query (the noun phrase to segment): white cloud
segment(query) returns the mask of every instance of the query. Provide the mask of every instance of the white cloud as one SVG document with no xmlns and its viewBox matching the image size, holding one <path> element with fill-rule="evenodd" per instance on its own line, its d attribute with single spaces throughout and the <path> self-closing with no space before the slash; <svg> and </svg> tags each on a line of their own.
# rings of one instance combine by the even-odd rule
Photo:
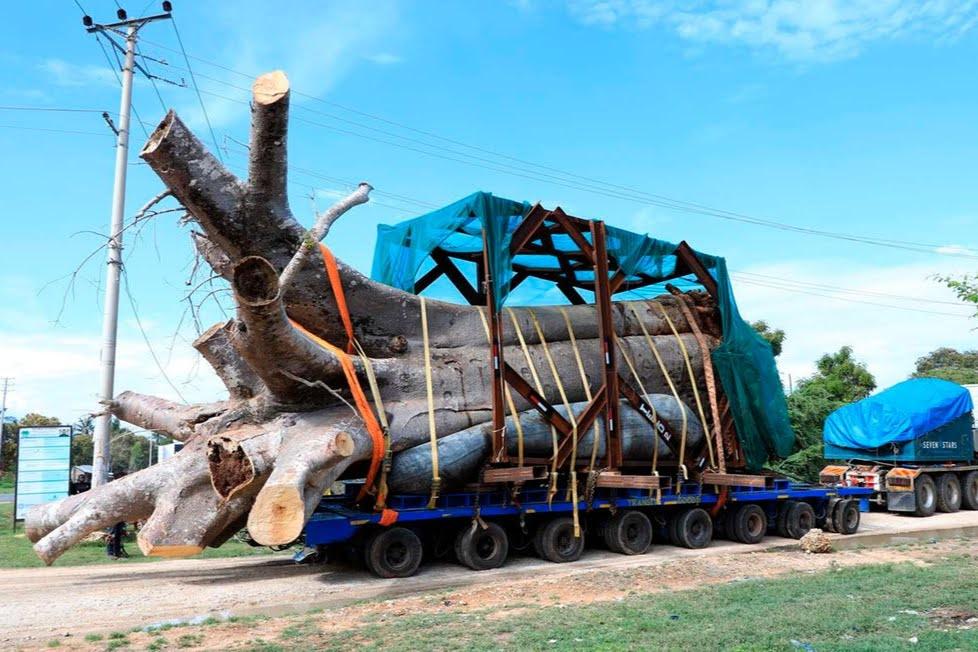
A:
<svg viewBox="0 0 978 652">
<path fill-rule="evenodd" d="M 63 422 L 72 422 L 96 409 L 100 374 L 100 338 L 95 335 L 65 335 L 64 330 L 50 327 L 29 332 L 0 332 L 0 357 L 6 375 L 15 377 L 15 390 L 8 398 L 8 413 L 19 417 L 28 412 L 35 412 L 60 418 Z M 167 355 L 171 342 L 169 336 L 163 335 L 150 340 L 169 378 L 189 402 L 204 402 L 226 397 L 223 387 L 206 363 L 201 363 L 198 354 L 186 344 L 178 341 L 172 355 Z M 160 396 L 179 403 L 180 399 L 159 371 L 146 346 L 137 334 L 135 338 L 126 337 L 118 342 L 116 374 L 116 391 L 130 390 Z"/>
<path fill-rule="evenodd" d="M 971 0 L 957 3 L 938 0 L 665 0 L 571 0 L 570 13 L 582 23 L 609 28 L 618 26 L 641 29 L 660 25 L 674 31 L 681 39 L 696 45 L 715 43 L 744 46 L 754 50 L 772 51 L 792 61 L 823 61 L 852 57 L 874 41 L 920 36 L 940 41 L 954 39 L 973 28 L 978 20 L 978 2 Z"/>
<path fill-rule="evenodd" d="M 961 254 L 974 255 L 974 250 L 971 249 L 963 245 L 957 244 L 948 244 L 936 248 L 934 252 L 944 255 L 957 255 Z"/>
<path fill-rule="evenodd" d="M 806 261 L 787 264 L 748 267 L 733 275 L 734 290 L 743 316 L 749 320 L 763 319 L 773 326 L 785 330 L 787 337 L 778 365 L 784 376 L 791 375 L 794 381 L 813 373 L 815 360 L 823 354 L 836 351 L 843 345 L 851 345 L 857 358 L 866 362 L 881 388 L 906 378 L 913 370 L 916 359 L 941 346 L 963 349 L 975 348 L 977 320 L 967 318 L 973 311 L 955 301 L 954 294 L 931 278 L 938 270 L 950 273 L 957 271 L 942 264 L 918 264 L 890 267 L 853 265 L 852 261 Z M 804 293 L 766 287 L 775 282 L 755 275 L 857 290 L 866 294 L 857 295 L 808 286 L 799 287 Z M 951 303 L 928 303 L 885 295 L 896 295 Z M 932 311 L 918 312 L 898 308 Z"/>
<path fill-rule="evenodd" d="M 373 54 L 367 55 L 364 58 L 374 63 L 380 65 L 391 65 L 400 63 L 404 60 L 400 56 L 386 52 L 381 52 Z"/>
<path fill-rule="evenodd" d="M 74 64 L 58 58 L 51 58 L 43 61 L 38 66 L 40 70 L 48 76 L 53 83 L 59 86 L 72 87 L 89 86 L 93 84 L 112 86 L 118 86 L 118 81 L 112 70 L 105 66 L 83 65 Z"/>
</svg>

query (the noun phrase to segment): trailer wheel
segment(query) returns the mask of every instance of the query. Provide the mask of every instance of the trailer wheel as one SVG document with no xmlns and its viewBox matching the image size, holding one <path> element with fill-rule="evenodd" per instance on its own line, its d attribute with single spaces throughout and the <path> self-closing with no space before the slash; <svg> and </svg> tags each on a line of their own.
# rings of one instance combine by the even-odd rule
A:
<svg viewBox="0 0 978 652">
<path fill-rule="evenodd" d="M 956 474 L 952 472 L 948 472 L 940 475 L 937 481 L 937 510 L 946 513 L 952 513 L 960 510 L 962 499 L 962 492 L 960 482 Z"/>
<path fill-rule="evenodd" d="M 925 517 L 933 515 L 937 506 L 937 492 L 934 480 L 929 474 L 922 474 L 915 479 L 914 488 L 916 506 L 915 515 L 921 517 Z"/>
<path fill-rule="evenodd" d="M 826 532 L 836 532 L 834 523 L 835 519 L 835 510 L 841 499 L 837 497 L 832 497 L 826 502 L 824 516 L 817 514 L 816 517 L 816 526 L 822 529 Z"/>
<path fill-rule="evenodd" d="M 978 471 L 970 471 L 964 475 L 962 482 L 962 508 L 969 510 L 978 510 Z"/>
<path fill-rule="evenodd" d="M 502 567 L 507 558 L 509 546 L 508 537 L 504 529 L 496 523 L 488 522 L 485 529 L 476 524 L 464 528 L 459 532 L 455 542 L 455 552 L 459 562 L 471 569 L 479 571 Z"/>
<path fill-rule="evenodd" d="M 584 536 L 574 537 L 574 529 L 572 517 L 556 517 L 538 528 L 534 538 L 534 547 L 540 557 L 555 563 L 573 562 L 580 558 L 584 548 Z"/>
<path fill-rule="evenodd" d="M 732 520 L 732 533 L 735 540 L 747 544 L 756 544 L 761 542 L 767 531 L 768 523 L 766 513 L 758 504 L 743 504 L 734 512 Z"/>
<path fill-rule="evenodd" d="M 802 538 L 805 534 L 815 526 L 815 512 L 811 505 L 802 501 L 790 501 L 794 503 L 787 511 L 786 518 L 786 533 L 789 538 L 798 539 Z"/>
<path fill-rule="evenodd" d="M 651 523 L 648 517 L 641 512 L 634 510 L 624 510 L 618 512 L 606 521 L 602 530 L 603 539 L 609 550 L 620 554 L 631 555 L 645 554 L 651 546 L 653 533 Z"/>
<path fill-rule="evenodd" d="M 786 538 L 795 538 L 790 535 L 788 519 L 792 509 L 798 504 L 798 501 L 790 500 L 784 500 L 779 506 L 775 525 L 775 529 L 778 536 Z"/>
<path fill-rule="evenodd" d="M 702 508 L 694 508 L 683 512 L 676 517 L 676 532 L 679 545 L 692 549 L 706 548 L 711 543 L 713 536 L 713 525 L 712 520 L 708 513 Z"/>
<path fill-rule="evenodd" d="M 861 518 L 858 501 L 850 499 L 846 499 L 839 502 L 835 511 L 835 528 L 838 533 L 846 535 L 854 534 L 858 529 Z"/>
<path fill-rule="evenodd" d="M 383 578 L 400 578 L 412 576 L 417 570 L 422 560 L 423 554 L 423 549 L 421 541 L 413 531 L 403 527 L 394 527 L 387 529 L 379 530 L 370 536 L 364 550 L 364 558 L 368 569 L 376 575 Z"/>
</svg>

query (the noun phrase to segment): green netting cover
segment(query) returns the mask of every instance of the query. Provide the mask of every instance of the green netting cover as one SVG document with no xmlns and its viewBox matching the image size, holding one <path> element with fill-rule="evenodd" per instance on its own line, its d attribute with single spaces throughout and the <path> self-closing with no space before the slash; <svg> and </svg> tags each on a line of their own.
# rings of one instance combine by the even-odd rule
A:
<svg viewBox="0 0 978 652">
<path fill-rule="evenodd" d="M 497 281 L 494 294 L 497 306 L 502 306 L 509 295 L 514 263 L 560 271 L 559 262 L 552 256 L 520 254 L 514 257 L 509 251 L 512 234 L 531 207 L 530 203 L 513 201 L 482 192 L 477 192 L 439 210 L 393 225 L 379 225 L 372 271 L 373 279 L 413 293 L 416 281 L 431 264 L 429 256 L 437 247 L 449 252 L 465 253 L 482 252 L 484 231 L 488 247 L 490 272 Z M 696 252 L 697 256 L 717 282 L 719 307 L 723 326 L 723 339 L 712 355 L 714 367 L 730 404 L 739 439 L 750 470 L 760 470 L 769 458 L 789 456 L 794 446 L 794 435 L 788 420 L 786 402 L 770 346 L 740 315 L 733 294 L 724 259 Z M 675 278 L 677 245 L 606 225 L 608 254 L 616 263 L 610 273 L 622 269 L 627 280 L 640 279 L 671 282 L 685 289 L 701 287 L 693 276 Z M 578 249 L 568 236 L 553 237 L 555 249 L 571 252 Z M 555 303 L 552 293 L 541 293 L 544 303 Z M 578 279 L 586 279 L 588 272 L 578 272 Z"/>
</svg>

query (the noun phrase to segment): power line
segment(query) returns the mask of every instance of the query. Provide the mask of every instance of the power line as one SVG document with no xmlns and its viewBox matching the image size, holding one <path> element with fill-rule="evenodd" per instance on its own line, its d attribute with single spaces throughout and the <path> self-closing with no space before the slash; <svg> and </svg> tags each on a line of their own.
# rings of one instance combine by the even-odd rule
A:
<svg viewBox="0 0 978 652">
<path fill-rule="evenodd" d="M 171 22 L 182 54 L 187 66 L 187 70 L 190 75 L 192 84 L 196 93 L 202 112 L 214 145 L 217 150 L 217 157 L 221 157 L 220 149 L 202 97 L 194 74 L 180 35 L 175 19 L 171 18 Z"/>
<path fill-rule="evenodd" d="M 808 288 L 848 294 L 861 295 L 885 298 L 892 298 L 916 302 L 956 306 L 961 308 L 961 303 L 956 301 L 933 299 L 861 289 L 849 288 L 826 284 L 815 283 L 768 275 L 745 272 L 737 272 L 732 270 L 731 274 L 736 277 L 749 277 L 741 280 L 758 280 L 762 282 L 775 282 L 795 285 L 804 289 Z"/>
<path fill-rule="evenodd" d="M 367 129 L 462 157 L 467 159 L 447 158 L 454 161 L 542 182 L 551 183 L 574 189 L 642 204 L 652 205 L 670 210 L 699 214 L 726 220 L 802 234 L 917 252 L 976 259 L 978 256 L 955 251 L 937 251 L 942 245 L 851 234 L 799 226 L 657 194 L 614 183 L 607 182 L 514 157 L 416 128 L 293 89 L 294 94 L 393 126 L 479 152 L 531 166 L 530 170 L 487 159 L 397 134 L 304 107 L 299 108 Z M 370 137 L 354 132 L 316 123 L 311 124 L 432 156 L 437 154 Z M 206 64 L 245 78 L 253 76 L 196 56 L 186 55 Z M 241 90 L 245 90 L 228 82 L 201 74 L 201 77 Z M 486 167 L 472 161 L 485 161 L 501 167 Z M 575 183 L 573 179 L 584 180 L 586 184 Z M 160 48 L 171 49 L 157 43 L 151 43 Z M 540 170 L 554 171 L 558 176 Z M 978 250 L 969 247 L 964 249 L 974 252 Z"/>
<path fill-rule="evenodd" d="M 78 135 L 82 135 L 104 137 L 108 135 L 113 135 L 102 132 L 98 132 L 49 128 L 34 127 L 5 124 L 0 124 L 0 129 L 7 129 L 28 131 L 52 133 Z"/>
<path fill-rule="evenodd" d="M 101 40 L 99 33 L 95 32 L 95 38 L 106 60 L 107 64 L 121 87 L 123 84 L 122 80 L 117 70 L 122 69 L 121 61 L 118 60 L 118 56 L 113 49 L 113 52 L 116 56 L 118 69 L 113 66 L 107 50 Z M 149 139 L 149 133 L 136 108 L 133 102 L 131 106 L 132 111 L 146 138 Z"/>
<path fill-rule="evenodd" d="M 17 106 L 0 105 L 0 110 L 11 111 L 59 112 L 80 113 L 103 113 L 107 111 L 99 109 L 67 108 L 57 107 Z"/>
<path fill-rule="evenodd" d="M 815 292 L 788 285 L 740 279 L 740 283 L 753 286 L 807 295 L 865 305 L 881 307 L 913 312 L 955 317 L 966 319 L 971 319 L 972 315 L 931 310 L 874 302 L 847 297 Z"/>
</svg>

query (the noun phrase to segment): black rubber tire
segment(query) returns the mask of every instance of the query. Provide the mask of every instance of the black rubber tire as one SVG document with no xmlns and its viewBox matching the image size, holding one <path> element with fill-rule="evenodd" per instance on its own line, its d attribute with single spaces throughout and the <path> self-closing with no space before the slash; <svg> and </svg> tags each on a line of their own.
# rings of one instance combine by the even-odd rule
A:
<svg viewBox="0 0 978 652">
<path fill-rule="evenodd" d="M 801 501 L 789 501 L 795 504 L 792 504 L 786 514 L 786 533 L 788 538 L 799 539 L 803 537 L 808 531 L 815 527 L 815 513 L 813 507 L 808 503 Z"/>
<path fill-rule="evenodd" d="M 775 526 L 776 534 L 781 537 L 788 538 L 793 538 L 789 532 L 788 521 L 790 512 L 798 503 L 798 501 L 790 500 L 784 500 L 779 506 Z"/>
<path fill-rule="evenodd" d="M 380 578 L 404 578 L 415 574 L 423 558 L 423 547 L 420 539 L 412 530 L 402 527 L 393 527 L 388 529 L 378 530 L 369 537 L 364 548 L 364 560 L 369 570 Z"/>
<path fill-rule="evenodd" d="M 961 482 L 962 492 L 962 509 L 971 510 L 978 510 L 978 471 L 971 471 L 963 475 Z"/>
<path fill-rule="evenodd" d="M 837 497 L 831 497 L 826 503 L 824 516 L 820 518 L 816 514 L 816 526 L 826 532 L 835 532 L 834 519 L 835 509 L 841 499 Z"/>
<path fill-rule="evenodd" d="M 756 544 L 762 541 L 767 531 L 768 522 L 766 513 L 759 505 L 748 503 L 738 507 L 733 515 L 732 530 L 735 540 L 747 544 Z"/>
<path fill-rule="evenodd" d="M 673 510 L 670 514 L 666 528 L 670 545 L 677 546 L 677 547 L 682 545 L 679 537 L 678 528 L 679 519 L 683 512 L 680 510 Z"/>
<path fill-rule="evenodd" d="M 634 510 L 623 510 L 618 512 L 605 522 L 602 532 L 602 537 L 609 550 L 620 554 L 631 555 L 643 554 L 649 550 L 652 542 L 653 532 L 650 520 L 644 513 Z"/>
<path fill-rule="evenodd" d="M 927 474 L 922 474 L 914 480 L 914 490 L 916 502 L 916 509 L 914 514 L 919 517 L 926 517 L 934 514 L 937 507 L 937 492 L 936 485 L 932 477 Z"/>
<path fill-rule="evenodd" d="M 540 557 L 546 560 L 556 563 L 564 563 L 576 561 L 580 558 L 584 548 L 584 535 L 574 538 L 574 529 L 572 517 L 555 517 L 537 529 L 534 539 L 534 547 Z"/>
<path fill-rule="evenodd" d="M 496 523 L 487 522 L 485 529 L 478 525 L 464 527 L 457 535 L 454 546 L 456 557 L 460 563 L 474 570 L 481 571 L 502 567 L 508 557 L 509 543 L 506 531 Z"/>
<path fill-rule="evenodd" d="M 962 501 L 962 491 L 960 481 L 956 473 L 950 472 L 939 475 L 937 481 L 937 510 L 944 513 L 953 513 L 960 510 Z"/>
<path fill-rule="evenodd" d="M 861 518 L 858 500 L 847 499 L 840 502 L 836 509 L 836 517 L 835 521 L 836 531 L 841 534 L 846 535 L 854 534 L 858 529 Z"/>
<path fill-rule="evenodd" d="M 703 508 L 695 508 L 682 512 L 676 519 L 676 527 L 677 538 L 680 546 L 692 549 L 704 548 L 709 546 L 713 537 L 713 524 L 710 515 Z"/>
</svg>

